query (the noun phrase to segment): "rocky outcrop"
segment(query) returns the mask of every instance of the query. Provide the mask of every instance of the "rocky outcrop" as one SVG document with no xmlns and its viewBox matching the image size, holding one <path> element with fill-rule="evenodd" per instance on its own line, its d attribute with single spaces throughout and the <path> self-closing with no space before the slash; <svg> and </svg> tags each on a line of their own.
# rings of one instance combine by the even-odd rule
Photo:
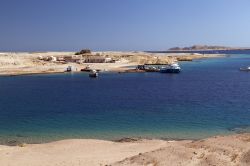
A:
<svg viewBox="0 0 250 166">
<path fill-rule="evenodd" d="M 89 49 L 84 49 L 79 52 L 76 52 L 75 55 L 89 54 L 91 54 L 91 50 Z"/>
<path fill-rule="evenodd" d="M 220 46 L 216 46 L 200 45 L 193 45 L 195 46 L 187 47 L 182 47 L 184 48 L 178 47 L 174 47 L 169 49 L 169 51 L 185 51 L 200 50 L 222 50 L 235 49 L 231 47 Z"/>
</svg>

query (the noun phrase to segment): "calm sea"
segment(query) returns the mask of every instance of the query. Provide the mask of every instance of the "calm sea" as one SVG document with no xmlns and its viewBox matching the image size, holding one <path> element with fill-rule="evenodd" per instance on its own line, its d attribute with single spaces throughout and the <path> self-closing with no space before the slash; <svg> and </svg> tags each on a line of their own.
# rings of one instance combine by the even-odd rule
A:
<svg viewBox="0 0 250 166">
<path fill-rule="evenodd" d="M 133 137 L 179 139 L 197 139 L 220 134 L 249 131 L 250 121 L 250 72 L 241 72 L 238 68 L 250 65 L 250 55 L 233 55 L 229 57 L 198 60 L 191 62 L 185 62 L 180 64 L 183 70 L 180 74 L 140 73 L 123 74 L 107 73 L 101 73 L 99 78 L 95 79 L 90 79 L 87 74 L 82 73 L 76 74 L 64 74 L 38 75 L 7 77 L 0 77 L 0 144 L 7 144 L 15 141 L 33 143 L 38 143 L 71 138 L 89 138 L 115 140 L 124 137 Z"/>
</svg>

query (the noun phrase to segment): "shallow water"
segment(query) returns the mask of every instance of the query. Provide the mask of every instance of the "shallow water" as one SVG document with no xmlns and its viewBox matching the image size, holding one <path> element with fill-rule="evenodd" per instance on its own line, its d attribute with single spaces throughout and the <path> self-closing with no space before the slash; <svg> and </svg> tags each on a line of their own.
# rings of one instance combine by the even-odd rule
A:
<svg viewBox="0 0 250 166">
<path fill-rule="evenodd" d="M 179 74 L 143 73 L 116 74 L 114 73 L 101 73 L 99 78 L 95 79 L 90 79 L 87 74 L 63 74 L 41 75 L 6 77 L 0 77 L 0 143 L 4 144 L 15 140 L 19 142 L 37 143 L 72 138 L 118 139 L 125 137 L 165 138 L 186 139 L 197 139 L 219 134 L 229 134 L 235 132 L 239 132 L 241 128 L 247 129 L 250 124 L 250 104 L 249 100 L 250 96 L 250 72 L 240 72 L 238 68 L 250 65 L 250 55 L 234 55 L 229 57 L 199 60 L 192 62 L 186 62 L 180 63 L 183 71 Z"/>
</svg>

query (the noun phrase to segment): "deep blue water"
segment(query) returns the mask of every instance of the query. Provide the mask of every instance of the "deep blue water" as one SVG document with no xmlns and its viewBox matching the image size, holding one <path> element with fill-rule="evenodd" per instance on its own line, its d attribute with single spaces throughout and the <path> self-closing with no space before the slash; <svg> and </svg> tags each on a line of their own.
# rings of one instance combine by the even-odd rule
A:
<svg viewBox="0 0 250 166">
<path fill-rule="evenodd" d="M 230 57 L 207 59 L 180 63 L 183 71 L 179 74 L 143 73 L 118 74 L 112 73 L 101 73 L 99 78 L 95 79 L 90 79 L 87 74 L 64 74 L 38 75 L 7 77 L 0 77 L 0 143 L 6 143 L 13 140 L 36 143 L 69 138 L 81 138 L 116 139 L 127 137 L 166 138 L 191 139 L 197 139 L 219 134 L 230 134 L 234 128 L 243 128 L 250 126 L 250 72 L 241 72 L 238 68 L 250 65 L 250 55 L 234 55 Z"/>
</svg>

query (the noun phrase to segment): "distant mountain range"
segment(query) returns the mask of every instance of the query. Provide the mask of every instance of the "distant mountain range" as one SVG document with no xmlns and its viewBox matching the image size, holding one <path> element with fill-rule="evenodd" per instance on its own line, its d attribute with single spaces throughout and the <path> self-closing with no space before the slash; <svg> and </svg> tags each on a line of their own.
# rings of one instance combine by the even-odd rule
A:
<svg viewBox="0 0 250 166">
<path fill-rule="evenodd" d="M 194 51 L 198 50 L 196 51 L 201 50 L 239 50 L 250 49 L 250 48 L 243 48 L 237 47 L 239 48 L 233 47 L 217 46 L 200 45 L 199 45 L 193 45 L 195 46 L 187 47 L 174 47 L 169 49 L 169 51 Z"/>
</svg>

